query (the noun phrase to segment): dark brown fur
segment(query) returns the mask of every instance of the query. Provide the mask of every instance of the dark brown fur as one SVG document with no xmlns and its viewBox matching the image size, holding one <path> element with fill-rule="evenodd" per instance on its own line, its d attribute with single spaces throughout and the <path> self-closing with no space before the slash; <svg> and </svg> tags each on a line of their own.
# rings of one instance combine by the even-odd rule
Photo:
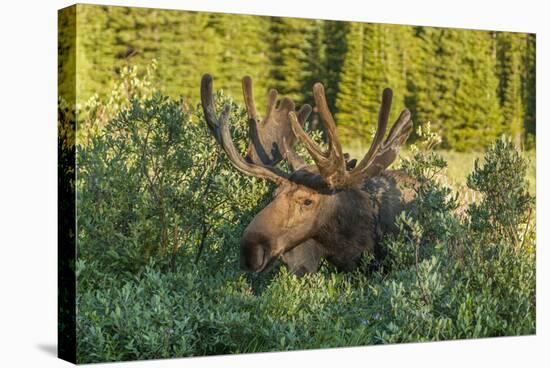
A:
<svg viewBox="0 0 550 368">
<path fill-rule="evenodd" d="M 293 174 L 289 182 L 278 187 L 273 202 L 261 211 L 246 229 L 241 240 L 242 258 L 241 263 L 244 269 L 261 272 L 279 256 L 292 272 L 298 275 L 317 271 L 322 257 L 341 270 L 350 271 L 356 268 L 364 251 L 375 256 L 383 236 L 397 230 L 394 221 L 395 217 L 409 205 L 414 197 L 413 190 L 404 184 L 412 181 L 400 171 L 385 171 L 380 175 L 365 182 L 363 186 L 331 191 L 316 172 L 315 167 L 310 166 Z"/>
</svg>

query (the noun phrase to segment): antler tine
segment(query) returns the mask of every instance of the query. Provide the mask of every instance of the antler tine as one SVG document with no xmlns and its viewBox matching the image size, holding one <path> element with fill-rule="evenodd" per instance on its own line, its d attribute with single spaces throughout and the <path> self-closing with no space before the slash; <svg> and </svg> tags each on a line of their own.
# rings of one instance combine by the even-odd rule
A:
<svg viewBox="0 0 550 368">
<path fill-rule="evenodd" d="M 403 145 L 408 138 L 412 130 L 413 127 L 410 110 L 404 109 L 390 131 L 388 138 L 386 140 L 381 147 L 374 163 L 365 169 L 361 176 L 364 178 L 374 177 L 391 165 L 391 164 L 396 158 L 402 145 Z"/>
<path fill-rule="evenodd" d="M 398 139 L 400 134 L 405 130 L 407 130 L 409 134 L 412 129 L 412 125 L 411 114 L 408 109 L 404 109 L 391 129 L 387 139 L 387 141 L 393 141 L 394 139 Z"/>
<path fill-rule="evenodd" d="M 270 89 L 268 94 L 267 105 L 266 116 L 265 114 L 266 120 L 271 115 L 272 115 L 275 109 L 277 101 L 278 94 L 277 90 L 273 89 Z"/>
<path fill-rule="evenodd" d="M 303 158 L 298 155 L 293 149 L 285 137 L 283 137 L 283 142 L 284 156 L 293 171 L 299 170 L 307 165 Z M 302 126 L 310 115 L 312 111 L 312 107 L 308 104 L 304 104 L 296 114 L 299 125 Z"/>
<path fill-rule="evenodd" d="M 242 86 L 245 103 L 249 118 L 259 122 L 260 118 L 257 111 L 254 97 L 253 88 L 253 82 L 251 76 L 246 76 L 242 78 Z M 278 94 L 277 90 L 273 89 L 270 89 L 268 95 L 266 117 L 267 117 L 272 113 L 276 106 Z"/>
<path fill-rule="evenodd" d="M 251 77 L 245 76 L 242 80 L 243 93 L 246 107 L 248 113 L 249 135 L 250 140 L 247 151 L 246 160 L 259 165 L 268 166 L 273 166 L 283 159 L 285 153 L 283 145 L 282 138 L 286 137 L 288 145 L 291 149 L 296 139 L 292 132 L 288 116 L 288 111 L 294 110 L 295 106 L 293 101 L 287 97 L 283 98 L 277 105 L 278 93 L 274 88 L 268 91 L 267 102 L 265 116 L 262 118 L 257 112 L 253 91 L 253 83 Z"/>
<path fill-rule="evenodd" d="M 363 181 L 366 179 L 379 175 L 382 171 L 388 168 L 397 157 L 401 147 L 407 140 L 412 130 L 413 126 L 411 118 L 411 114 L 409 110 L 405 109 L 401 113 L 391 129 L 387 139 L 381 144 L 376 152 L 372 157 L 369 164 L 361 168 L 361 170 L 353 170 L 350 174 L 349 183 L 358 183 Z"/>
<path fill-rule="evenodd" d="M 236 149 L 231 138 L 229 127 L 228 125 L 222 122 L 220 126 L 223 148 L 233 165 L 240 171 L 245 174 L 270 180 L 277 184 L 280 184 L 286 180 L 287 174 L 275 168 L 262 166 L 246 162 Z"/>
<path fill-rule="evenodd" d="M 221 145 L 221 137 L 218 128 L 219 125 L 215 110 L 213 101 L 212 88 L 213 80 L 211 75 L 207 74 L 202 76 L 201 85 L 201 104 L 203 108 L 204 113 L 206 122 L 209 129 L 217 142 L 217 143 Z"/>
<path fill-rule="evenodd" d="M 327 130 L 329 149 L 327 152 L 328 156 L 332 159 L 336 159 L 341 165 L 345 166 L 344 161 L 344 157 L 341 145 L 336 133 L 336 124 L 328 107 L 325 94 L 324 88 L 321 83 L 316 83 L 313 88 L 315 102 L 320 116 Z"/>
<path fill-rule="evenodd" d="M 311 113 L 312 111 L 312 107 L 308 104 L 304 104 L 297 113 L 298 121 L 299 121 L 301 125 L 303 125 Z"/>
<path fill-rule="evenodd" d="M 261 157 L 266 157 L 267 153 L 263 149 L 260 139 L 259 126 L 261 119 L 257 112 L 253 90 L 253 82 L 251 76 L 244 76 L 242 79 L 242 90 L 248 117 L 249 133 L 249 137 L 250 141 L 246 156 L 248 161 L 256 163 L 261 163 L 262 161 Z"/>
<path fill-rule="evenodd" d="M 309 136 L 304 130 L 300 123 L 296 114 L 294 111 L 290 111 L 289 116 L 293 133 L 301 140 L 305 147 L 316 163 L 318 162 L 325 163 L 327 159 L 321 149 Z"/>
<path fill-rule="evenodd" d="M 321 175 L 330 187 L 335 188 L 345 183 L 347 176 L 345 158 L 336 131 L 336 125 L 328 106 L 323 85 L 317 82 L 313 88 L 315 102 L 322 121 L 326 129 L 327 133 L 329 147 L 327 151 L 323 152 L 320 148 L 309 136 L 303 129 L 299 123 L 296 114 L 292 112 L 289 115 L 293 132 L 304 144 L 317 166 Z"/>
<path fill-rule="evenodd" d="M 376 132 L 374 138 L 368 151 L 364 157 L 356 167 L 350 174 L 355 175 L 363 171 L 370 166 L 372 162 L 375 158 L 379 150 L 384 138 L 387 126 L 392 100 L 392 90 L 389 88 L 385 88 L 382 95 L 382 101 L 378 117 L 378 123 Z"/>
<path fill-rule="evenodd" d="M 245 174 L 270 180 L 279 185 L 286 180 L 287 174 L 277 169 L 246 162 L 236 149 L 232 140 L 229 127 L 227 123 L 229 117 L 230 105 L 226 103 L 219 118 L 217 117 L 213 101 L 212 89 L 213 79 L 209 74 L 205 74 L 202 78 L 201 83 L 201 101 L 206 121 L 209 128 L 217 141 L 226 153 L 230 161 L 237 169 Z M 254 112 L 256 108 L 249 110 Z"/>
<path fill-rule="evenodd" d="M 253 85 L 252 80 L 250 76 L 245 76 L 242 80 L 242 84 L 243 94 L 248 115 L 249 119 L 252 119 L 258 122 L 259 118 L 256 108 L 253 92 Z"/>
</svg>

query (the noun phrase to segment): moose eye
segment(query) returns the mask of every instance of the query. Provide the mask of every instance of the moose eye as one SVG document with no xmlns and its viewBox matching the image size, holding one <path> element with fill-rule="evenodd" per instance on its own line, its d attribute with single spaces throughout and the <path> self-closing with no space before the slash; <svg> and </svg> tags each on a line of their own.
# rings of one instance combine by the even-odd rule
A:
<svg viewBox="0 0 550 368">
<path fill-rule="evenodd" d="M 308 199 L 305 199 L 303 203 L 305 206 L 309 206 L 313 203 L 312 200 Z"/>
</svg>

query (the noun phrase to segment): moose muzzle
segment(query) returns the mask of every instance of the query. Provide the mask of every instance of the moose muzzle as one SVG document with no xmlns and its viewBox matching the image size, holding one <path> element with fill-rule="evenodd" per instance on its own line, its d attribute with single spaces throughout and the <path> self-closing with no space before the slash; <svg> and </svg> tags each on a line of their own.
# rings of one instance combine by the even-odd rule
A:
<svg viewBox="0 0 550 368">
<path fill-rule="evenodd" d="M 240 263 L 241 269 L 247 271 L 260 272 L 264 270 L 270 262 L 272 258 L 271 255 L 270 242 L 268 238 L 261 234 L 257 233 L 245 233 L 241 240 L 241 248 Z"/>
</svg>

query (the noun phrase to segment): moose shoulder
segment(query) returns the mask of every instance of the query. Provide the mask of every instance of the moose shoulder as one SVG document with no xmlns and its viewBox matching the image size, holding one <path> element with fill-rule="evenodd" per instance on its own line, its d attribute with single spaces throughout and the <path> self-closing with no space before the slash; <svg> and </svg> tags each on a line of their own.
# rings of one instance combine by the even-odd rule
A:
<svg viewBox="0 0 550 368">
<path fill-rule="evenodd" d="M 380 242 L 386 234 L 396 231 L 394 218 L 411 203 L 414 194 L 410 184 L 414 182 L 400 171 L 386 170 L 396 157 L 413 128 L 408 109 L 402 112 L 385 139 L 392 94 L 391 89 L 384 89 L 376 134 L 368 151 L 361 161 L 351 160 L 344 154 L 336 133 L 336 125 L 327 105 L 323 85 L 316 83 L 313 90 L 316 106 L 327 133 L 328 148 L 325 152 L 309 137 L 302 127 L 313 108 L 305 104 L 298 112 L 290 99 L 284 98 L 277 104 L 277 91 L 269 91 L 265 118 L 261 118 L 257 112 L 250 77 L 243 78 L 243 90 L 250 128 L 249 135 L 250 141 L 245 159 L 240 155 L 233 144 L 227 122 L 230 112 L 227 104 L 219 116 L 215 112 L 212 94 L 212 77 L 204 74 L 201 85 L 201 100 L 208 127 L 235 167 L 242 173 L 270 180 L 277 185 L 273 200 L 259 212 L 245 230 L 241 239 L 241 267 L 248 271 L 262 272 L 279 256 L 296 275 L 317 271 L 322 257 L 343 271 L 353 270 L 358 264 L 362 254 L 367 252 L 377 256 Z M 303 143 L 315 164 L 309 166 L 292 148 L 298 139 Z M 292 173 L 284 172 L 273 166 L 285 158 L 292 169 Z"/>
</svg>

